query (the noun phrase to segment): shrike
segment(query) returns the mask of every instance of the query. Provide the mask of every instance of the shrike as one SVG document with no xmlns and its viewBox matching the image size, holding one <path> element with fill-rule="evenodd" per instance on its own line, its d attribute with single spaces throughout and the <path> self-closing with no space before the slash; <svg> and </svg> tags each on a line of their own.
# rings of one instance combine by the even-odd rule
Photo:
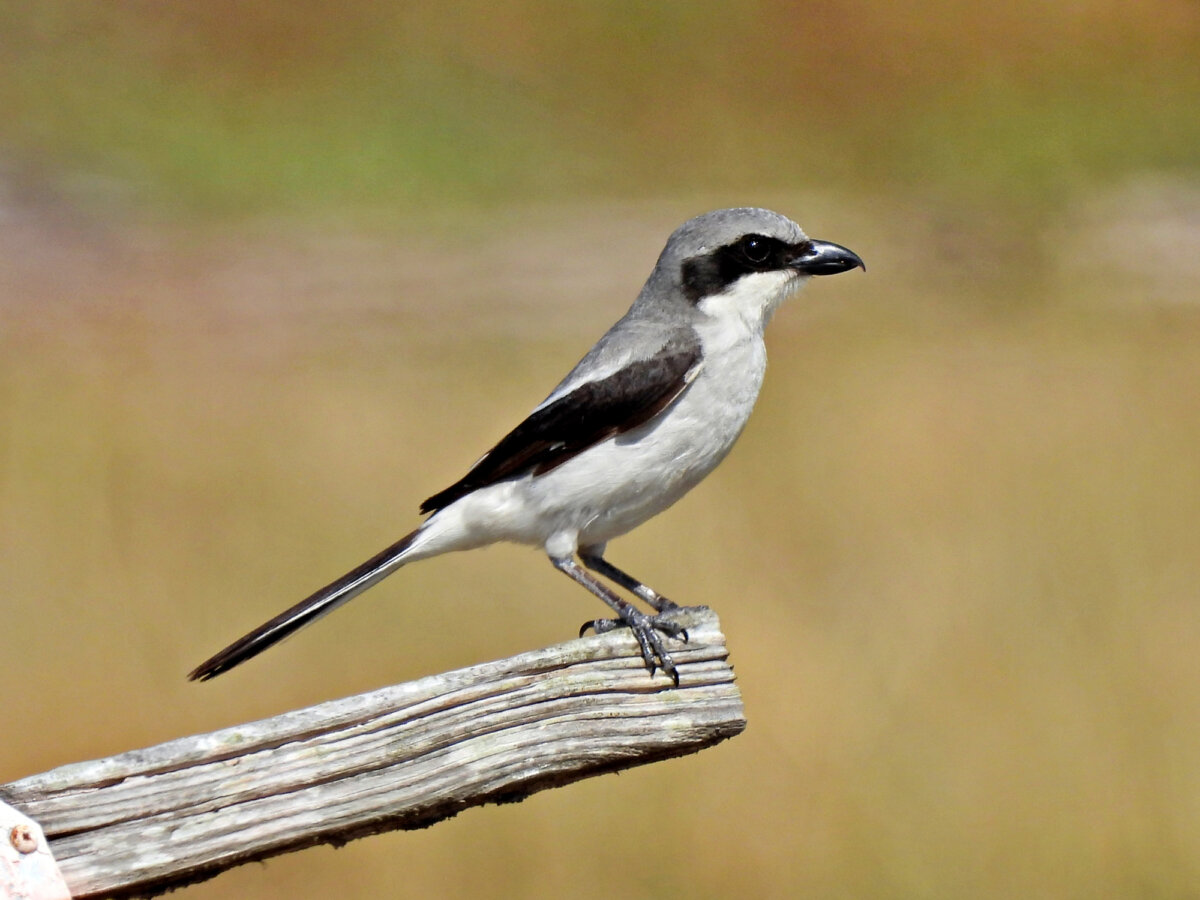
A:
<svg viewBox="0 0 1200 900">
<path fill-rule="evenodd" d="M 808 238 L 797 224 L 779 214 L 758 207 L 717 210 L 688 221 L 672 234 L 635 303 L 533 411 L 452 485 L 423 501 L 419 511 L 431 514 L 418 528 L 349 572 L 230 645 L 189 673 L 192 680 L 207 680 L 233 668 L 343 604 L 404 565 L 441 554 L 507 541 L 543 547 L 553 565 L 606 603 L 617 616 L 584 624 L 600 633 L 624 626 L 631 628 L 651 675 L 659 666 L 678 683 L 678 673 L 662 638 L 686 639 L 686 631 L 665 614 L 677 605 L 604 559 L 606 544 L 671 506 L 720 464 L 744 428 L 758 395 L 767 365 L 762 332 L 778 306 L 814 275 L 830 275 L 865 266 L 856 254 L 842 246 Z M 654 609 L 654 615 L 639 611 L 601 578 L 631 593 Z"/>
</svg>

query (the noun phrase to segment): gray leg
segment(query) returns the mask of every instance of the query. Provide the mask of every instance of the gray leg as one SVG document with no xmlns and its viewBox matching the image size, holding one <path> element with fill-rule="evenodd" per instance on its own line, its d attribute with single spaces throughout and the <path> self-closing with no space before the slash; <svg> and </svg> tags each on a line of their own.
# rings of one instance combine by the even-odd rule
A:
<svg viewBox="0 0 1200 900">
<path fill-rule="evenodd" d="M 550 558 L 554 566 L 606 603 L 617 614 L 618 620 L 598 620 L 586 623 L 580 631 L 581 635 L 590 627 L 600 634 L 622 625 L 630 628 L 638 642 L 643 660 L 652 675 L 659 666 L 678 686 L 679 678 L 676 667 L 660 636 L 660 632 L 670 637 L 686 636 L 686 631 L 680 626 L 659 616 L 650 616 L 638 610 L 608 587 L 589 574 L 571 557 Z"/>
<path fill-rule="evenodd" d="M 679 608 L 678 604 L 659 594 L 647 585 L 618 568 L 603 558 L 604 546 L 581 548 L 579 552 L 580 559 L 585 566 L 619 585 L 647 603 L 660 613 Z"/>
</svg>

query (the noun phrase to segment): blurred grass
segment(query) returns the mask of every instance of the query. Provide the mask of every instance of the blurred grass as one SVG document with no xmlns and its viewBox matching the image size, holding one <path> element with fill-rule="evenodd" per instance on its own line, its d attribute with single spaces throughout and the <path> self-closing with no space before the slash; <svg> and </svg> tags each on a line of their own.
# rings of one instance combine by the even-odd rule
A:
<svg viewBox="0 0 1200 900">
<path fill-rule="evenodd" d="M 710 603 L 720 611 L 748 705 L 749 732 L 707 753 L 459 817 L 426 832 L 388 836 L 239 870 L 185 893 L 193 897 L 400 896 L 1187 897 L 1200 889 L 1200 612 L 1200 314 L 1197 7 L 1190 3 L 981 6 L 948 0 L 913 8 L 864 2 L 691 5 L 600 3 L 415 6 L 211 3 L 187 6 L 123 1 L 0 5 L 0 612 L 0 681 L 8 685 L 0 781 L 565 639 L 595 608 L 531 550 L 498 547 L 417 565 L 254 665 L 202 688 L 181 680 L 199 658 L 413 527 L 416 502 L 452 479 L 539 398 L 629 302 L 671 228 L 701 209 L 749 201 L 775 207 L 865 256 L 870 272 L 820 281 L 780 313 L 769 335 L 772 369 L 753 422 L 729 462 L 678 507 L 613 546 L 613 558 L 680 601 Z"/>
<path fill-rule="evenodd" d="M 23 176 L 96 201 L 207 216 L 262 212 L 393 215 L 402 208 L 431 217 L 448 207 L 491 207 L 499 203 L 670 194 L 693 189 L 743 190 L 765 184 L 784 189 L 835 181 L 869 191 L 899 183 L 944 196 L 1057 204 L 1080 187 L 1145 167 L 1195 167 L 1200 138 L 1195 108 L 1200 96 L 1200 17 L 1193 3 L 1153 3 L 1153 10 L 1100 0 L 1058 7 L 1028 0 L 996 8 L 952 0 L 894 9 L 868 2 L 691 5 L 611 3 L 460 3 L 453 9 L 350 1 L 331 17 L 323 4 L 164 4 L 141 0 L 0 5 L 0 104 L 5 110 L 4 144 Z"/>
</svg>

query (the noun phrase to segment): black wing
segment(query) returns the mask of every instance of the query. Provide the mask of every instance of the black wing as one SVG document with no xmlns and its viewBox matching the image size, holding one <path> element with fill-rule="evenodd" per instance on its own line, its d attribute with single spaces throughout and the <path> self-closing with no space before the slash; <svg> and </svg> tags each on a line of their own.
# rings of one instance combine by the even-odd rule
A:
<svg viewBox="0 0 1200 900">
<path fill-rule="evenodd" d="M 461 480 L 424 501 L 420 508 L 421 513 L 433 512 L 449 505 L 474 490 L 525 473 L 541 474 L 552 470 L 595 444 L 645 423 L 667 407 L 689 384 L 700 358 L 699 344 L 631 363 L 608 377 L 583 384 L 564 396 L 536 410 L 475 464 Z"/>
</svg>

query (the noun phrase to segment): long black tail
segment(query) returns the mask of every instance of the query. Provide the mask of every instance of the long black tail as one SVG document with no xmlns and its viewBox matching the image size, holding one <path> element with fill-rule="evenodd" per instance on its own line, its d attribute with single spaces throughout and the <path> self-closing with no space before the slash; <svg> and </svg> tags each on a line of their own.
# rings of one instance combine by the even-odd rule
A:
<svg viewBox="0 0 1200 900">
<path fill-rule="evenodd" d="M 188 680 L 209 680 L 257 655 L 321 617 L 331 612 L 403 565 L 403 558 L 417 533 L 414 531 L 341 577 L 242 637 L 201 664 L 188 675 Z"/>
</svg>

